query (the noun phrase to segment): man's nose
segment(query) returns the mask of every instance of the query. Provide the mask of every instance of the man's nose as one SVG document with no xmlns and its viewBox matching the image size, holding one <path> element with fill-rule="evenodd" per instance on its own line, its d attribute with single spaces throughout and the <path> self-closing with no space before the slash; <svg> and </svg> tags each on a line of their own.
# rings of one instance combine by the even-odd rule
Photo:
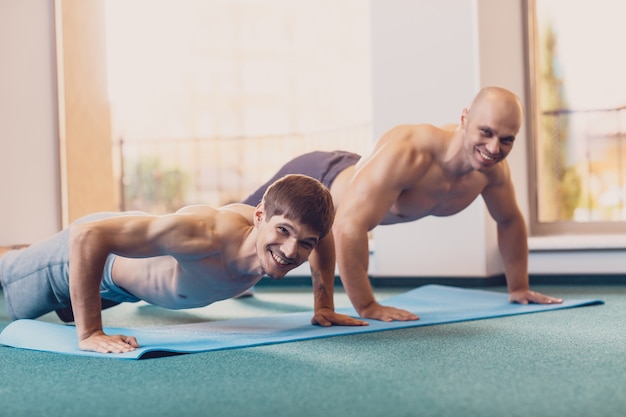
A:
<svg viewBox="0 0 626 417">
<path fill-rule="evenodd" d="M 500 152 L 499 142 L 498 138 L 494 137 L 487 143 L 486 147 L 489 153 L 493 155 L 498 155 Z"/>
<path fill-rule="evenodd" d="M 296 239 L 288 239 L 283 245 L 283 251 L 285 255 L 286 256 L 290 258 L 295 258 L 298 248 L 298 243 Z"/>
</svg>

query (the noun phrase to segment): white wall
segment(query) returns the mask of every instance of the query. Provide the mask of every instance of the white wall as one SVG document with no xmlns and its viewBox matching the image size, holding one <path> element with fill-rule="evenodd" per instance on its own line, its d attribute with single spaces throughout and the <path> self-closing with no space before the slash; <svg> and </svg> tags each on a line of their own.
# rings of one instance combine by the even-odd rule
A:
<svg viewBox="0 0 626 417">
<path fill-rule="evenodd" d="M 521 0 L 370 0 L 372 5 L 373 40 L 374 128 L 377 136 L 395 124 L 426 122 L 438 124 L 458 121 L 461 112 L 481 86 L 498 84 L 524 95 L 524 60 Z M 60 229 L 60 212 L 54 37 L 54 13 L 52 1 L 30 0 L 0 0 L 0 150 L 0 245 L 36 241 Z M 489 276 L 501 272 L 495 241 L 495 227 L 484 209 L 482 200 L 452 218 L 430 219 L 403 225 L 376 228 L 376 274 L 399 276 Z M 529 267 L 531 273 L 626 273 L 626 253 L 622 248 L 582 250 L 572 251 L 539 251 L 531 253 Z M 526 131 L 524 126 L 519 140 L 509 159 L 521 209 L 528 215 L 528 186 Z"/>
<path fill-rule="evenodd" d="M 459 122 L 463 108 L 467 107 L 481 86 L 479 69 L 475 2 L 468 0 L 372 0 L 372 40 L 373 118 L 374 133 L 376 138 L 396 124 L 432 123 L 436 125 Z M 478 200 L 456 216 L 441 218 L 425 218 L 417 222 L 379 227 L 374 230 L 376 266 L 374 274 L 384 276 L 483 276 L 493 272 L 492 262 L 487 257 L 493 253 L 494 240 L 488 237 L 482 200 Z"/>
<path fill-rule="evenodd" d="M 0 0 L 0 95 L 0 245 L 32 242 L 56 232 L 60 226 L 57 132 L 53 2 L 37 0 Z"/>
</svg>

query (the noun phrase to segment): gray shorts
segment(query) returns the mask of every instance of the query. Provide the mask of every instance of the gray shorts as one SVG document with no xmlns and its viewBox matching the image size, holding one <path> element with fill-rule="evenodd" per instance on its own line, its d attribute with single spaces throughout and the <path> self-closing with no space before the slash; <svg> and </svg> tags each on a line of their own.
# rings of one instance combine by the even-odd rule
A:
<svg viewBox="0 0 626 417">
<path fill-rule="evenodd" d="M 65 229 L 49 238 L 34 244 L 27 248 L 8 252 L 0 260 L 0 280 L 11 319 L 32 319 L 55 310 L 70 306 L 69 277 L 69 229 Z M 136 302 L 140 300 L 116 285 L 113 281 L 111 271 L 116 255 L 109 255 L 106 262 L 100 289 L 101 298 L 116 302 Z M 130 213 L 96 213 L 77 220 L 77 222 L 84 222 Z"/>
<path fill-rule="evenodd" d="M 330 189 L 331 186 L 336 177 L 344 170 L 350 166 L 355 165 L 361 157 L 357 154 L 345 151 L 315 151 L 298 156 L 287 163 L 267 182 L 245 199 L 241 203 L 256 206 L 260 203 L 267 188 L 277 180 L 288 174 L 302 174 L 316 179 Z"/>
</svg>

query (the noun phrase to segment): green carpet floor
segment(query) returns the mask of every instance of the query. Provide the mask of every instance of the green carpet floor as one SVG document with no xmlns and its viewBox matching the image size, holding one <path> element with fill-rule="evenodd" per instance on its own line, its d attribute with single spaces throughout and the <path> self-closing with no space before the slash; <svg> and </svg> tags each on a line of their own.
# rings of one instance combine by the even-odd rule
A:
<svg viewBox="0 0 626 417">
<path fill-rule="evenodd" d="M 62 355 L 0 347 L 0 416 L 53 416 L 57 417 L 126 416 L 221 416 L 359 417 L 440 416 L 551 416 L 623 416 L 626 409 L 626 286 L 558 286 L 535 286 L 537 290 L 556 296 L 604 299 L 604 305 L 517 316 L 315 340 L 276 345 L 202 353 L 139 361 L 120 361 Z M 107 326 L 149 326 L 303 311 L 312 307 L 310 287 L 259 287 L 255 298 L 224 301 L 202 309 L 170 311 L 140 303 L 119 306 L 105 312 L 104 319 Z M 405 291 L 406 287 L 375 290 L 379 299 Z M 0 303 L 0 329 L 9 324 L 3 299 Z M 349 304 L 340 289 L 336 301 L 337 307 Z M 58 321 L 52 314 L 41 320 Z"/>
</svg>

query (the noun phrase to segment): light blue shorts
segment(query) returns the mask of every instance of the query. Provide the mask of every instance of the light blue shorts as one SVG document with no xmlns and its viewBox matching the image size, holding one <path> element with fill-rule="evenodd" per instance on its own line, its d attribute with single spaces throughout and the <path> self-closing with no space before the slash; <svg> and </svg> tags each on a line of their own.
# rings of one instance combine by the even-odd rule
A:
<svg viewBox="0 0 626 417">
<path fill-rule="evenodd" d="M 8 252 L 0 260 L 0 280 L 11 319 L 33 319 L 50 312 L 70 305 L 69 278 L 69 229 L 65 229 L 49 238 L 34 244 L 27 248 Z M 101 298 L 116 302 L 136 302 L 141 300 L 113 283 L 111 271 L 117 255 L 109 255 L 106 262 L 100 289 Z M 81 218 L 76 222 L 83 222 L 132 213 L 103 213 L 94 214 Z"/>
</svg>

